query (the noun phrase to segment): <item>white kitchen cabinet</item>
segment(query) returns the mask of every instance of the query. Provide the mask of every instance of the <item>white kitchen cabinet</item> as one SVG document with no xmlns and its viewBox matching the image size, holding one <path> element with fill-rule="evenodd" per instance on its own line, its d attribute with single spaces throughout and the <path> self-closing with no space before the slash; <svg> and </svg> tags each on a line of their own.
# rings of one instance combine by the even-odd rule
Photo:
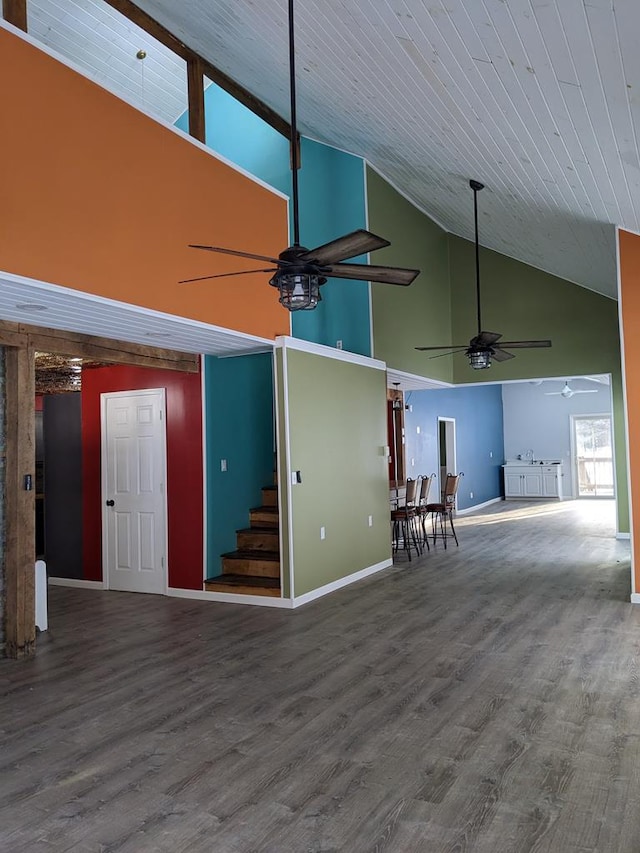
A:
<svg viewBox="0 0 640 853">
<path fill-rule="evenodd" d="M 529 464 L 527 465 L 504 465 L 505 499 L 546 499 L 553 498 L 562 500 L 562 464 Z"/>
</svg>

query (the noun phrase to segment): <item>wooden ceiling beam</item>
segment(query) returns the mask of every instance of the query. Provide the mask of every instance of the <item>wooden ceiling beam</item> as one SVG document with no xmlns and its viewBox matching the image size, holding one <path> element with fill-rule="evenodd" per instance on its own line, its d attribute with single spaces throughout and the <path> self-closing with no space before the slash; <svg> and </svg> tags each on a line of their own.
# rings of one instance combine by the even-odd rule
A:
<svg viewBox="0 0 640 853">
<path fill-rule="evenodd" d="M 112 363 L 125 364 L 192 373 L 198 373 L 200 368 L 198 355 L 152 346 L 42 327 L 8 321 L 0 319 L 0 346 L 21 347 L 31 347 L 34 351 L 55 353 L 73 357 L 85 358 Z"/>
<path fill-rule="evenodd" d="M 188 64 L 196 61 L 203 74 L 285 137 L 290 138 L 291 131 L 289 123 L 263 102 L 223 72 L 186 45 L 161 24 L 129 0 L 105 0 L 108 4 L 185 60 Z M 201 138 L 193 134 L 194 138 Z"/>
<path fill-rule="evenodd" d="M 2 17 L 9 23 L 25 32 L 27 31 L 27 0 L 1 0 L 2 12 Z"/>
</svg>

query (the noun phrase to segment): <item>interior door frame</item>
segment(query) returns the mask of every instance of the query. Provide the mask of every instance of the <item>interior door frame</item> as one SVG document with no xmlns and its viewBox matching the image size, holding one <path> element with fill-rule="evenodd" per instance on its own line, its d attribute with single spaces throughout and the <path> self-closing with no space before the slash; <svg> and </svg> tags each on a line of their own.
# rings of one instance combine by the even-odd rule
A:
<svg viewBox="0 0 640 853">
<path fill-rule="evenodd" d="M 456 429 L 456 422 L 455 418 L 442 416 L 438 416 L 437 421 L 437 428 L 438 444 L 437 442 L 438 462 L 437 468 L 438 474 L 438 481 L 440 494 L 442 494 L 444 487 L 444 482 L 442 481 L 440 460 L 441 456 L 441 444 L 440 440 L 441 430 L 441 423 L 445 423 L 445 451 L 447 473 L 456 474 L 457 470 Z M 457 509 L 457 496 L 456 494 L 455 504 Z"/>
<path fill-rule="evenodd" d="M 101 525 L 102 547 L 102 581 L 105 589 L 110 589 L 108 553 L 106 490 L 107 482 L 107 452 L 106 431 L 107 399 L 146 395 L 158 393 L 161 399 L 161 419 L 163 426 L 161 434 L 162 452 L 162 467 L 164 531 L 163 543 L 164 549 L 163 582 L 163 595 L 167 595 L 169 587 L 168 578 L 169 571 L 168 556 L 168 499 L 167 476 L 167 445 L 166 388 L 146 388 L 104 393 L 100 394 L 101 430 L 100 440 L 101 450 Z"/>
</svg>

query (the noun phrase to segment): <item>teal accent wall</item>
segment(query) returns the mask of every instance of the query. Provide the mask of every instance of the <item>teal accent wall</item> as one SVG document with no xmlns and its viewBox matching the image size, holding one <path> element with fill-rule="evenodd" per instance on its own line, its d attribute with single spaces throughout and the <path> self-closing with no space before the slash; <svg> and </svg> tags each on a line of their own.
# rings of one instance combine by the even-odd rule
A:
<svg viewBox="0 0 640 853">
<path fill-rule="evenodd" d="M 306 138 L 301 138 L 301 168 L 299 172 L 300 222 L 300 242 L 307 247 L 320 245 L 346 233 L 366 226 L 366 213 L 364 167 L 362 159 Z M 206 144 L 215 151 L 261 180 L 290 196 L 291 184 L 289 141 L 215 84 L 210 84 L 205 91 L 205 120 Z M 371 355 L 369 288 L 368 282 L 329 279 L 322 289 L 322 301 L 316 310 L 292 314 L 292 333 L 295 337 L 334 347 L 340 339 L 345 350 L 364 355 Z M 188 116 L 184 113 L 175 124 L 181 129 L 188 132 Z M 355 263 L 366 263 L 366 255 L 348 260 Z"/>
<path fill-rule="evenodd" d="M 308 247 L 320 245 L 353 230 L 366 227 L 366 212 L 364 179 L 365 173 L 362 159 L 308 139 L 302 139 L 301 150 L 302 167 L 299 174 L 301 243 Z M 340 339 L 344 350 L 367 356 L 371 356 L 369 286 L 367 282 L 330 279 L 321 289 L 322 301 L 316 310 L 296 312 L 292 316 L 292 332 L 295 337 L 334 347 Z M 367 256 L 359 256 L 348 260 L 354 263 L 367 263 Z"/>
<path fill-rule="evenodd" d="M 249 509 L 261 505 L 261 488 L 273 484 L 274 460 L 273 366 L 271 353 L 224 358 L 205 357 L 205 372 L 207 521 L 207 577 L 214 577 L 221 573 L 220 554 L 236 549 L 235 530 L 249 527 Z M 227 459 L 227 472 L 221 472 L 221 459 Z"/>
<path fill-rule="evenodd" d="M 212 82 L 205 90 L 205 141 L 207 146 L 258 178 L 286 194 L 290 194 L 289 141 L 277 131 L 217 85 Z M 177 127 L 188 133 L 188 114 L 184 113 L 176 122 Z"/>
<path fill-rule="evenodd" d="M 294 580 L 294 593 L 297 597 L 357 572 L 391 559 L 388 469 L 385 447 L 387 443 L 386 414 L 386 372 L 382 370 L 288 348 L 285 352 L 283 371 L 287 382 L 289 423 L 290 468 L 301 472 L 302 482 L 292 486 L 286 473 L 283 479 L 283 502 L 291 507 Z M 281 420 L 280 459 L 284 458 L 286 424 Z M 320 527 L 325 527 L 326 538 L 321 540 Z M 369 514 L 373 523 L 368 525 Z"/>
</svg>

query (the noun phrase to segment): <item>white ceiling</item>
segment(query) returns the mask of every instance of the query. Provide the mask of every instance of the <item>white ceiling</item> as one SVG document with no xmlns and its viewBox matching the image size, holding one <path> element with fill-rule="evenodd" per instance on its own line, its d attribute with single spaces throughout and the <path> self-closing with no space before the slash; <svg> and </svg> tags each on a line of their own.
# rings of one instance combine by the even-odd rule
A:
<svg viewBox="0 0 640 853">
<path fill-rule="evenodd" d="M 613 224 L 640 232 L 640 161 L 636 136 L 640 117 L 640 52 L 637 47 L 640 18 L 639 0 L 566 0 L 296 0 L 299 124 L 304 134 L 364 157 L 387 179 L 450 232 L 473 239 L 471 176 L 487 185 L 479 199 L 481 244 L 610 296 L 617 295 Z M 185 104 L 185 65 L 99 0 L 29 0 L 30 34 L 93 70 L 102 83 L 173 121 Z M 203 56 L 288 119 L 287 0 L 135 0 L 139 6 Z M 148 53 L 144 62 L 134 58 L 140 47 Z"/>
<path fill-rule="evenodd" d="M 488 187 L 480 197 L 482 244 L 612 297 L 617 292 L 613 224 L 640 231 L 640 164 L 636 132 L 640 117 L 640 52 L 637 47 L 640 18 L 639 0 L 597 0 L 319 0 L 296 0 L 299 120 L 303 133 L 365 157 L 381 174 L 448 230 L 471 240 L 473 233 L 469 177 L 482 181 Z M 140 6 L 188 44 L 284 116 L 288 116 L 286 0 L 136 0 Z"/>
<path fill-rule="evenodd" d="M 273 341 L 231 331 L 222 328 L 133 305 L 105 299 L 54 285 L 4 273 L 0 275 L 0 316 L 4 320 L 51 328 L 100 336 L 114 340 L 126 341 L 189 353 L 199 353 L 218 356 L 268 351 L 273 350 Z"/>
</svg>

